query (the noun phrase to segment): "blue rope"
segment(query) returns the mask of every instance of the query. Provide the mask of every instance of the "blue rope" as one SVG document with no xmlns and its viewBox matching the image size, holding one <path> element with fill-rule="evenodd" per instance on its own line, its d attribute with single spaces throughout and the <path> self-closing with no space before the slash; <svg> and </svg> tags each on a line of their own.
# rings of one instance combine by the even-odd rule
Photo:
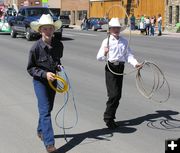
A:
<svg viewBox="0 0 180 153">
<path fill-rule="evenodd" d="M 62 66 L 61 67 L 61 71 L 57 73 L 59 74 L 57 75 L 61 75 L 61 77 L 62 77 L 67 81 L 69 88 L 69 90 L 65 93 L 64 94 L 64 103 L 62 107 L 60 108 L 55 117 L 55 122 L 57 126 L 61 129 L 63 129 L 64 138 L 67 143 L 68 141 L 66 136 L 66 132 L 67 128 L 68 130 L 73 128 L 77 125 L 78 121 L 78 113 L 76 105 L 76 103 L 74 95 L 72 88 L 71 83 L 69 79 L 67 74 Z M 76 115 L 74 123 L 71 125 L 73 126 L 65 127 L 65 116 L 66 108 L 68 107 L 66 107 L 69 102 L 69 100 L 69 96 L 71 95 L 72 97 L 72 101 L 70 101 L 71 103 L 72 102 L 74 107 L 75 113 L 75 117 Z M 59 115 L 63 110 L 63 114 L 62 125 L 61 127 L 59 123 L 58 124 L 58 119 L 57 119 Z M 62 86 L 57 83 L 57 86 L 60 87 Z"/>
</svg>

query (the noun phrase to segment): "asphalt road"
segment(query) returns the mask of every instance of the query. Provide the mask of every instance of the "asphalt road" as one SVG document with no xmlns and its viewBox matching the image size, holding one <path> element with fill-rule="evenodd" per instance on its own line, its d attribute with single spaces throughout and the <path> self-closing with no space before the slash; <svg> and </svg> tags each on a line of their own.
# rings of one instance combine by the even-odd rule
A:
<svg viewBox="0 0 180 153">
<path fill-rule="evenodd" d="M 63 95 L 57 94 L 54 109 L 52 115 L 56 138 L 56 147 L 59 148 L 60 153 L 152 153 L 165 153 L 165 139 L 175 139 L 180 137 L 180 105 L 179 101 L 180 97 L 180 82 L 178 78 L 180 77 L 180 49 L 179 38 L 154 37 L 138 36 L 132 36 L 131 47 L 134 51 L 136 56 L 139 61 L 148 60 L 153 61 L 158 64 L 163 71 L 171 87 L 171 96 L 168 102 L 161 104 L 146 99 L 139 94 L 135 85 L 135 73 L 124 77 L 123 95 L 117 113 L 116 121 L 121 125 L 117 130 L 113 131 L 106 129 L 103 119 L 103 113 L 105 109 L 105 104 L 107 99 L 104 76 L 104 67 L 105 63 L 96 61 L 96 55 L 102 40 L 107 36 L 104 32 L 81 31 L 77 31 L 69 29 L 64 31 L 63 39 L 64 49 L 64 55 L 62 62 L 71 81 L 77 105 L 79 117 L 79 121 L 77 126 L 67 132 L 68 144 L 63 138 L 63 131 L 55 125 L 54 118 L 58 110 L 63 103 Z M 44 153 L 46 152 L 42 143 L 36 136 L 36 129 L 38 117 L 37 108 L 37 104 L 32 85 L 32 78 L 27 74 L 26 69 L 28 54 L 30 48 L 35 41 L 29 42 L 22 38 L 13 39 L 8 35 L 0 35 L 0 103 L 0 153 Z M 72 103 L 70 103 L 67 111 L 66 124 L 70 125 L 75 119 Z M 134 68 L 127 63 L 125 72 Z M 152 78 L 150 75 L 144 74 L 145 81 Z"/>
</svg>

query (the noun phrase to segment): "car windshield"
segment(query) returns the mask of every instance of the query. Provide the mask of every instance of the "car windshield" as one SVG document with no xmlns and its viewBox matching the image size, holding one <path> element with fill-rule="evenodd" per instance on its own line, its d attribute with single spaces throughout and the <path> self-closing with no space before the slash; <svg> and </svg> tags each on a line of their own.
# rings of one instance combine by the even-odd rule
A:
<svg viewBox="0 0 180 153">
<path fill-rule="evenodd" d="M 27 11 L 27 16 L 41 16 L 43 14 L 52 14 L 49 9 L 45 8 L 28 8 Z"/>
</svg>

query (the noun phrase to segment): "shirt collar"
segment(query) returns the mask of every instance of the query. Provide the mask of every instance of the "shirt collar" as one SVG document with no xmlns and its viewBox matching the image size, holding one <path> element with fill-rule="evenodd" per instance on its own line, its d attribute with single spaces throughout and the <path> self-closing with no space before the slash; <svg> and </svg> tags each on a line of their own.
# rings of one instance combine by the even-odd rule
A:
<svg viewBox="0 0 180 153">
<path fill-rule="evenodd" d="M 42 38 L 39 40 L 40 46 L 42 46 L 43 49 L 48 48 L 49 49 L 53 48 L 49 46 L 42 40 Z M 53 41 L 53 40 L 52 39 L 52 41 Z"/>
<path fill-rule="evenodd" d="M 121 36 L 119 36 L 119 39 L 117 39 L 112 35 L 110 35 L 110 39 L 114 41 L 117 40 L 115 41 L 119 41 L 121 38 Z"/>
</svg>

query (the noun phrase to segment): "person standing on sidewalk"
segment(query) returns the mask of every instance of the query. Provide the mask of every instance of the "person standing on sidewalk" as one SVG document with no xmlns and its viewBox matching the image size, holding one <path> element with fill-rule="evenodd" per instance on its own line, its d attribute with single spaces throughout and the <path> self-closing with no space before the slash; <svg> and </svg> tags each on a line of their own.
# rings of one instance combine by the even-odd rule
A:
<svg viewBox="0 0 180 153">
<path fill-rule="evenodd" d="M 103 61 L 107 60 L 107 61 L 109 65 L 110 69 L 117 73 L 123 73 L 124 69 L 124 66 L 125 62 L 128 62 L 134 66 L 134 67 L 139 68 L 142 66 L 134 57 L 130 48 L 125 49 L 128 45 L 128 41 L 120 35 L 120 32 L 124 30 L 125 28 L 120 24 L 120 20 L 117 18 L 112 18 L 109 23 L 109 30 L 110 34 L 109 38 L 104 39 L 97 55 L 97 60 L 99 61 Z M 108 99 L 108 100 L 106 104 L 106 109 L 104 113 L 104 120 L 106 124 L 109 129 L 114 129 L 118 127 L 114 120 L 115 118 L 116 111 L 118 107 L 119 103 L 120 98 L 121 100 L 122 87 L 123 79 L 123 75 L 116 75 L 112 73 L 109 69 L 106 63 L 105 70 L 105 76 Z"/>
<path fill-rule="evenodd" d="M 135 30 L 136 29 L 135 25 L 136 27 L 135 22 L 136 24 L 136 19 L 133 13 L 131 17 L 130 16 L 131 26 L 131 30 Z"/>
<path fill-rule="evenodd" d="M 61 26 L 62 24 L 60 20 L 53 22 L 53 21 L 52 17 L 48 14 L 43 14 L 40 19 L 39 22 L 35 21 L 31 23 L 31 27 L 34 31 L 39 32 L 40 32 L 42 36 L 43 37 L 36 41 L 35 43 L 30 50 L 29 55 L 29 57 L 27 69 L 28 73 L 33 77 L 33 82 L 35 93 L 37 98 L 39 115 L 39 121 L 37 130 L 37 134 L 39 138 L 43 141 L 45 146 L 48 153 L 54 152 L 56 150 L 55 146 L 54 133 L 51 120 L 51 112 L 53 108 L 55 96 L 56 92 L 49 86 L 48 81 L 52 82 L 55 87 L 57 83 L 53 77 L 61 64 L 60 59 L 63 55 L 63 44 L 57 38 L 53 36 L 54 31 L 58 30 Z"/>
<path fill-rule="evenodd" d="M 150 27 L 150 19 L 148 15 L 145 19 L 145 24 L 146 26 L 145 27 L 146 35 L 149 35 Z"/>
<path fill-rule="evenodd" d="M 82 27 L 81 25 L 82 30 L 88 30 L 89 26 L 88 21 L 89 21 L 87 17 L 87 16 L 86 14 L 82 21 Z"/>
<path fill-rule="evenodd" d="M 153 36 L 154 36 L 155 26 L 155 19 L 153 15 L 150 20 L 150 35 Z"/>
<path fill-rule="evenodd" d="M 159 30 L 158 36 L 161 36 L 162 34 L 162 19 L 161 14 L 158 14 L 158 20 L 157 18 L 158 26 L 158 32 Z"/>
</svg>

